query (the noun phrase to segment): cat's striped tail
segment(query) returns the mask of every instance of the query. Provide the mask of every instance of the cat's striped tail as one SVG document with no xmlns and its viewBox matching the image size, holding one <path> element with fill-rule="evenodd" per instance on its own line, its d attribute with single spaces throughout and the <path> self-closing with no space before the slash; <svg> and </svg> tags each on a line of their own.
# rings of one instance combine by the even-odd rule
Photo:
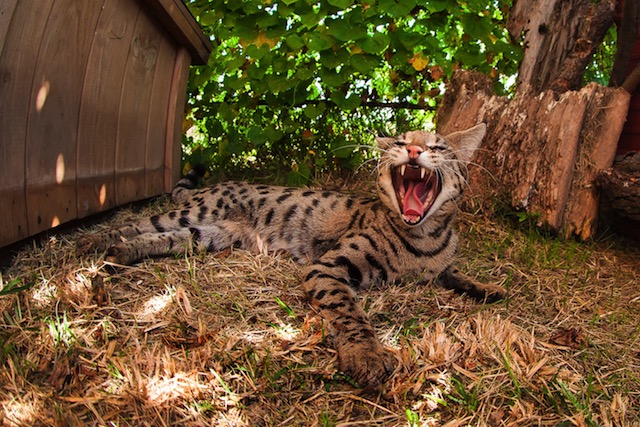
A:
<svg viewBox="0 0 640 427">
<path fill-rule="evenodd" d="M 183 203 L 191 192 L 189 191 L 194 189 L 198 186 L 201 179 L 205 175 L 207 171 L 205 166 L 200 164 L 196 164 L 189 171 L 184 178 L 180 179 L 172 190 L 171 196 L 173 201 L 177 203 Z"/>
</svg>

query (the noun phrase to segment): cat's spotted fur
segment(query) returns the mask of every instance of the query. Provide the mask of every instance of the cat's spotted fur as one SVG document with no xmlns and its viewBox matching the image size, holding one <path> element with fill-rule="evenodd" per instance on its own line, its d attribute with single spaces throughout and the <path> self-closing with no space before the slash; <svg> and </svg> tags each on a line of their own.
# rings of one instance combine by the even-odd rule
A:
<svg viewBox="0 0 640 427">
<path fill-rule="evenodd" d="M 486 125 L 480 124 L 468 130 L 443 137 L 424 131 L 409 132 L 394 138 L 378 138 L 378 144 L 382 152 L 378 178 L 379 200 L 351 196 L 334 192 L 230 182 L 203 189 L 192 189 L 192 179 L 181 180 L 171 196 L 182 206 L 178 209 L 107 233 L 86 236 L 77 243 L 81 249 L 107 250 L 107 261 L 126 265 L 147 256 L 183 252 L 192 245 L 210 251 L 219 251 L 232 246 L 255 250 L 265 247 L 272 251 L 285 250 L 298 260 L 307 264 L 303 273 L 303 286 L 311 304 L 332 327 L 342 370 L 363 386 L 378 384 L 392 374 L 396 364 L 395 356 L 381 344 L 356 298 L 356 291 L 396 280 L 407 274 L 422 274 L 426 280 L 439 276 L 446 286 L 464 291 L 478 299 L 504 297 L 504 290 L 498 286 L 482 285 L 465 276 L 452 266 L 458 239 L 453 228 L 458 202 L 465 184 L 466 164 L 484 136 Z"/>
</svg>

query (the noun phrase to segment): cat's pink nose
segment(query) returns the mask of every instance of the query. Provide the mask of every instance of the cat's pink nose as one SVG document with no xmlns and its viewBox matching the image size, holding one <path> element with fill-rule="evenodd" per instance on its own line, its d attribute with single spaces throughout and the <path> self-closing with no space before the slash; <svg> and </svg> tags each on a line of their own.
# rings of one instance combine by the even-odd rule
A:
<svg viewBox="0 0 640 427">
<path fill-rule="evenodd" d="M 409 158 L 414 160 L 418 158 L 419 156 L 423 151 L 421 147 L 413 145 L 411 145 L 406 147 L 406 148 L 409 153 Z"/>
</svg>

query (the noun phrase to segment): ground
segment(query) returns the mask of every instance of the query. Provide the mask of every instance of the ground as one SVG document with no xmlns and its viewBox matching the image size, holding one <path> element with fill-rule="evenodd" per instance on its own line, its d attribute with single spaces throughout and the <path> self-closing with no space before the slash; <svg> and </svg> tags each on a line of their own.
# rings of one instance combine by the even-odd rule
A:
<svg viewBox="0 0 640 427">
<path fill-rule="evenodd" d="M 2 274 L 0 334 L 0 422 L 7 426 L 262 426 L 366 426 L 638 426 L 640 417 L 640 250 L 608 236 L 587 244 L 547 237 L 525 222 L 465 212 L 458 223 L 461 233 L 460 266 L 481 280 L 502 284 L 509 290 L 507 299 L 486 305 L 410 276 L 397 284 L 363 293 L 360 298 L 385 344 L 396 350 L 400 368 L 388 383 L 375 390 L 360 390 L 338 371 L 330 333 L 310 310 L 299 287 L 299 266 L 283 254 L 252 254 L 238 249 L 220 254 L 190 253 L 177 257 L 149 259 L 128 268 L 104 265 L 101 253 L 78 258 L 73 241 L 87 229 L 51 236 L 23 247 Z M 95 231 L 167 208 L 161 198 L 138 212 L 128 209 L 117 212 L 111 219 L 88 230 Z"/>
</svg>

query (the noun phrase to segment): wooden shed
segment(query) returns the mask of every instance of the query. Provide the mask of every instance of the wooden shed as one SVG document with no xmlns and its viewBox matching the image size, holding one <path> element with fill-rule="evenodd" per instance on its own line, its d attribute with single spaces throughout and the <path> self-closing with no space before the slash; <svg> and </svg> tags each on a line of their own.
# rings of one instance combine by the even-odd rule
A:
<svg viewBox="0 0 640 427">
<path fill-rule="evenodd" d="M 211 44 L 181 0 L 1 0 L 0 5 L 0 242 L 1 247 L 74 219 L 83 217 L 129 202 L 139 200 L 169 191 L 179 176 L 181 128 L 190 63 L 205 64 L 211 51 Z"/>
</svg>

